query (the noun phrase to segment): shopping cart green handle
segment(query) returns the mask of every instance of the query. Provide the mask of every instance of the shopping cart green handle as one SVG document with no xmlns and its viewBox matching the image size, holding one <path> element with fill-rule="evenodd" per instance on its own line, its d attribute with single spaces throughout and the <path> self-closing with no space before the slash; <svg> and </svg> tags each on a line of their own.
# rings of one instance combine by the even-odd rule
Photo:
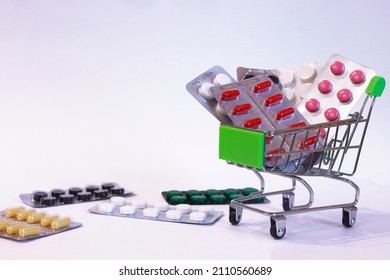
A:
<svg viewBox="0 0 390 280">
<path fill-rule="evenodd" d="M 221 124 L 219 132 L 219 158 L 227 161 L 242 165 L 259 169 L 264 169 L 265 145 L 266 135 L 264 132 L 229 126 Z M 366 91 L 367 94 L 374 97 L 380 97 L 382 94 L 385 87 L 385 79 L 382 77 L 376 76 L 371 79 Z"/>
</svg>

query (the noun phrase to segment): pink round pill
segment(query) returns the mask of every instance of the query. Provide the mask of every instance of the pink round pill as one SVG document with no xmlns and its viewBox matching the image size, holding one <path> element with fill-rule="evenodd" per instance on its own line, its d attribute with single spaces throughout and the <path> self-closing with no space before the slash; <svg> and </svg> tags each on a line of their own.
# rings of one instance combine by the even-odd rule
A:
<svg viewBox="0 0 390 280">
<path fill-rule="evenodd" d="M 339 92 L 338 90 L 337 97 L 341 103 L 347 103 L 351 101 L 352 99 L 352 92 L 348 89 L 341 89 Z"/>
<path fill-rule="evenodd" d="M 335 121 L 339 119 L 339 111 L 335 108 L 328 108 L 324 113 L 325 118 L 329 121 Z"/>
<path fill-rule="evenodd" d="M 305 107 L 308 111 L 313 113 L 318 111 L 320 107 L 320 104 L 318 100 L 314 98 L 312 98 L 307 101 L 306 100 Z"/>
<path fill-rule="evenodd" d="M 318 90 L 323 94 L 326 94 L 331 92 L 333 87 L 331 82 L 328 80 L 323 80 L 319 82 L 317 86 Z"/>
<path fill-rule="evenodd" d="M 350 75 L 350 80 L 351 80 L 353 84 L 362 84 L 360 83 L 364 82 L 365 78 L 365 74 L 360 70 L 357 70 L 353 71 Z"/>
<path fill-rule="evenodd" d="M 343 63 L 339 61 L 335 61 L 330 65 L 330 69 L 333 74 L 337 76 L 343 74 L 345 70 L 345 67 Z"/>
</svg>

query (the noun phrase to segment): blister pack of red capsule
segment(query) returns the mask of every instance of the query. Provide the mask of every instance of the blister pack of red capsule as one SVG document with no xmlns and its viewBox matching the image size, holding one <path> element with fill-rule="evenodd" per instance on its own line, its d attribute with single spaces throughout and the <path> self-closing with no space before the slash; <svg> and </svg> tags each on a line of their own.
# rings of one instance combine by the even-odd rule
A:
<svg viewBox="0 0 390 280">
<path fill-rule="evenodd" d="M 83 188 L 79 187 L 71 187 L 67 189 L 53 189 L 50 191 L 43 191 L 39 190 L 32 192 L 34 193 L 20 194 L 19 196 L 24 203 L 32 207 L 37 208 L 49 207 L 56 206 L 87 202 L 108 199 L 114 196 L 128 196 L 132 194 L 131 192 L 126 190 L 118 184 L 111 182 L 107 182 L 100 185 L 88 185 Z"/>
<path fill-rule="evenodd" d="M 83 224 L 73 221 L 68 217 L 61 217 L 58 215 L 50 215 L 45 212 L 38 212 L 34 209 L 27 209 L 22 206 L 18 206 L 5 209 L 0 212 L 0 237 L 17 241 L 25 241 L 49 236 L 80 227 Z"/>
<path fill-rule="evenodd" d="M 236 126 L 263 131 L 270 131 L 291 128 L 302 127 L 307 125 L 307 121 L 268 76 L 258 76 L 242 81 L 222 86 L 218 86 L 211 88 L 212 93 L 226 112 Z M 317 143 L 316 131 L 309 131 L 308 133 L 298 134 L 295 137 L 282 139 L 281 137 L 277 136 L 267 140 L 265 148 L 267 153 L 274 154 L 281 152 L 302 150 L 304 147 L 309 148 L 311 144 L 308 143 L 308 138 Z M 272 165 L 276 159 L 272 157 L 267 157 L 265 161 L 270 161 Z M 296 155 L 290 155 L 287 160 L 292 160 L 299 156 Z M 278 158 L 279 164 L 284 162 L 284 158 Z M 256 123 L 257 126 L 250 127 L 248 124 Z M 252 114 L 248 113 L 252 110 Z"/>
<path fill-rule="evenodd" d="M 311 86 L 316 77 L 318 76 L 322 68 L 320 63 L 314 62 L 308 64 L 302 65 L 296 68 L 292 68 L 287 70 L 271 70 L 259 69 L 240 67 L 237 68 L 237 76 L 238 80 L 242 80 L 250 78 L 261 75 L 267 75 L 273 81 L 277 84 L 279 88 L 283 90 L 283 94 L 295 105 L 298 106 Z"/>
<path fill-rule="evenodd" d="M 219 66 L 214 66 L 191 81 L 186 85 L 187 91 L 212 114 L 223 124 L 231 124 L 231 120 L 227 117 L 225 112 L 219 106 L 213 95 L 211 93 L 210 88 L 214 86 L 222 85 L 231 83 L 235 81 L 233 77 L 229 75 L 229 74 L 226 70 Z"/>
<path fill-rule="evenodd" d="M 304 117 L 308 120 L 310 124 L 314 124 L 345 119 L 353 110 L 356 104 L 363 95 L 370 81 L 375 75 L 375 71 L 362 65 L 349 60 L 336 54 L 331 56 L 314 82 L 313 85 L 302 100 L 298 108 Z"/>
<path fill-rule="evenodd" d="M 223 212 L 219 211 L 215 211 L 213 207 L 209 206 L 201 206 L 197 207 L 187 204 L 180 204 L 173 206 L 171 206 L 167 203 L 150 204 L 144 201 L 127 201 L 122 197 L 112 197 L 109 202 L 100 203 L 89 209 L 90 213 L 126 218 L 144 219 L 149 220 L 168 222 L 182 223 L 204 225 L 209 225 L 214 223 L 223 216 Z"/>
</svg>

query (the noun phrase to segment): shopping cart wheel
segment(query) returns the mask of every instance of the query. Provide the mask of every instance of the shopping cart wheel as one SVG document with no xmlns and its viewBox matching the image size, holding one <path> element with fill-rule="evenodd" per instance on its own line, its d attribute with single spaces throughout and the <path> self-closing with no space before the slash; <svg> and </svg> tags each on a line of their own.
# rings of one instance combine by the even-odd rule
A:
<svg viewBox="0 0 390 280">
<path fill-rule="evenodd" d="M 349 228 L 353 226 L 354 225 L 356 221 L 357 211 L 357 207 L 353 206 L 351 207 L 346 207 L 341 210 L 343 210 L 342 223 L 345 227 Z"/>
<path fill-rule="evenodd" d="M 283 238 L 286 232 L 286 218 L 283 216 L 279 216 L 275 217 L 272 217 L 270 218 L 271 222 L 270 233 L 272 237 L 276 239 L 280 239 Z"/>
<path fill-rule="evenodd" d="M 229 207 L 229 220 L 232 225 L 236 225 L 241 221 L 242 215 L 242 208 L 237 208 Z"/>
<path fill-rule="evenodd" d="M 282 203 L 284 211 L 291 211 L 293 207 L 294 204 L 294 200 L 295 196 L 294 192 L 290 192 L 288 193 L 283 193 L 282 197 L 283 201 L 283 203 Z"/>
</svg>

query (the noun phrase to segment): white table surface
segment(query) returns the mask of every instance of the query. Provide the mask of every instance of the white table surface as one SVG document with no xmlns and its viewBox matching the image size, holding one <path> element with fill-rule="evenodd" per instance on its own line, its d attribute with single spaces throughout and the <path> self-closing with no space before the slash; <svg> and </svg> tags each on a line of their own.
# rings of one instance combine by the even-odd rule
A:
<svg viewBox="0 0 390 280">
<path fill-rule="evenodd" d="M 285 69 L 316 61 L 324 64 L 330 55 L 337 53 L 375 69 L 378 75 L 390 78 L 390 20 L 387 1 L 227 1 L 43 1 L 0 1 L 0 205 L 1 209 L 20 204 L 19 193 L 114 181 L 135 193 L 128 201 L 144 200 L 150 203 L 163 202 L 161 192 L 172 189 L 178 190 L 258 186 L 257 178 L 250 172 L 227 164 L 218 159 L 218 121 L 203 108 L 185 89 L 186 83 L 213 65 L 220 65 L 233 75 L 238 66 Z M 83 224 L 83 228 L 25 243 L 0 239 L 0 259 L 57 259 L 61 260 L 118 259 L 183 259 L 187 260 L 240 259 L 390 259 L 390 181 L 388 175 L 389 104 L 390 98 L 387 89 L 375 106 L 357 173 L 352 179 L 361 187 L 357 224 L 349 230 L 341 225 L 341 210 L 335 210 L 288 216 L 286 237 L 275 241 L 269 234 L 269 218 L 246 211 L 240 225 L 232 226 L 228 220 L 228 206 L 215 206 L 226 215 L 212 227 L 118 218 L 90 214 L 88 210 L 94 202 L 46 209 L 50 213 L 68 215 Z M 319 192 L 315 202 L 326 203 L 334 198 L 350 200 L 348 194 L 321 177 L 313 184 Z M 271 190 L 283 186 L 282 181 L 274 176 L 266 178 Z M 271 207 L 280 206 L 280 198 L 272 197 Z"/>
</svg>

